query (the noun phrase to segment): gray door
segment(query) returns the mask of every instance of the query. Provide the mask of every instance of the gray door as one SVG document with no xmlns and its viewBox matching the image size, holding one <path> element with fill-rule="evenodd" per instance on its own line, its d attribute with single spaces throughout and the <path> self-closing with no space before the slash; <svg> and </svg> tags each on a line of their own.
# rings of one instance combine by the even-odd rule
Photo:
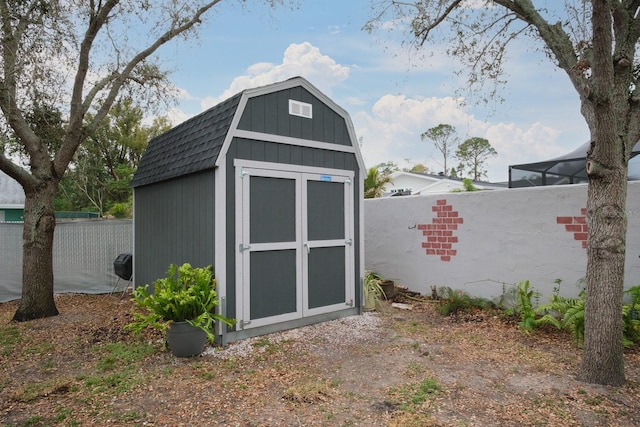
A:
<svg viewBox="0 0 640 427">
<path fill-rule="evenodd" d="M 338 310 L 353 305 L 353 216 L 351 179 L 347 176 L 245 167 L 239 169 L 237 207 L 241 213 L 238 223 L 237 313 L 240 328 L 256 327 Z"/>
</svg>

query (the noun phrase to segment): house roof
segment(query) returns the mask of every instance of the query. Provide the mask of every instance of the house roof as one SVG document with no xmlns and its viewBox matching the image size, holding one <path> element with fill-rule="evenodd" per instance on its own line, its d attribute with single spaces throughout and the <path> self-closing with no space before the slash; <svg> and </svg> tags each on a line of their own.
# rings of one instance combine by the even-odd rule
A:
<svg viewBox="0 0 640 427">
<path fill-rule="evenodd" d="M 222 147 L 241 98 L 241 92 L 175 127 L 150 141 L 149 145 L 140 163 L 131 183 L 131 187 L 137 187 L 213 168 Z"/>
<path fill-rule="evenodd" d="M 390 196 L 392 189 L 396 189 L 410 190 L 413 195 L 450 192 L 453 189 L 463 187 L 463 178 L 452 177 L 441 175 L 424 174 L 402 171 L 395 171 L 390 176 L 392 181 L 390 186 L 385 186 Z M 478 189 L 499 189 L 506 188 L 506 184 L 500 183 L 491 183 L 483 181 L 471 181 Z"/>
<path fill-rule="evenodd" d="M 20 209 L 24 207 L 25 195 L 23 190 L 19 183 L 12 178 L 0 170 L 0 207 L 7 208 Z"/>
</svg>

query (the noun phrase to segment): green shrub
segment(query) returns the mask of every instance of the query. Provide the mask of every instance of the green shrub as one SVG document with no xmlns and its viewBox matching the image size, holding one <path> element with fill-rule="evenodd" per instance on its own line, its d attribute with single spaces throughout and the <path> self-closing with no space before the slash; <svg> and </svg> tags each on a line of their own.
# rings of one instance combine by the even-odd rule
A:
<svg viewBox="0 0 640 427">
<path fill-rule="evenodd" d="M 630 303 L 623 305 L 623 343 L 626 347 L 630 347 L 636 344 L 640 343 L 640 285 L 633 286 L 624 293 L 630 297 Z"/>
<path fill-rule="evenodd" d="M 441 303 L 438 307 L 438 312 L 442 315 L 448 315 L 471 310 L 474 309 L 485 309 L 490 305 L 489 301 L 483 298 L 476 297 L 472 297 L 466 292 L 459 290 L 454 290 L 449 287 L 440 287 Z"/>
<path fill-rule="evenodd" d="M 121 219 L 128 218 L 132 218 L 132 212 L 133 210 L 131 202 L 125 202 L 123 203 L 117 203 L 113 204 L 111 208 L 109 209 L 108 214 L 112 215 L 115 218 Z"/>
</svg>

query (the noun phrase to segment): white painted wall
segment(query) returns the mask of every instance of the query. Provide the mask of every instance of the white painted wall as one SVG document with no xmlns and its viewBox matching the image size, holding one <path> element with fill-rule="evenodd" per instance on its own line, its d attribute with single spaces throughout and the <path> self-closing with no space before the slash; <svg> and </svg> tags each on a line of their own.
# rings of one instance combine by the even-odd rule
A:
<svg viewBox="0 0 640 427">
<path fill-rule="evenodd" d="M 575 285 L 586 274 L 586 249 L 564 225 L 558 223 L 558 217 L 577 217 L 573 228 L 578 228 L 586 205 L 587 185 L 569 185 L 565 186 L 512 189 L 505 191 L 490 191 L 397 197 L 365 200 L 365 267 L 423 294 L 430 294 L 430 286 L 445 286 L 466 291 L 471 295 L 497 299 L 503 294 L 504 284 L 510 286 L 527 279 L 543 294 L 542 303 L 552 294 L 555 278 L 563 279 L 561 295 L 576 296 L 579 289 Z M 640 284 L 640 183 L 633 182 L 628 185 L 627 212 L 628 216 L 627 257 L 625 272 L 625 287 Z M 435 237 L 450 245 L 448 255 L 427 255 L 428 237 Z M 436 211 L 439 206 L 447 206 L 451 213 L 441 217 L 448 228 L 446 236 L 425 236 L 441 222 Z"/>
</svg>

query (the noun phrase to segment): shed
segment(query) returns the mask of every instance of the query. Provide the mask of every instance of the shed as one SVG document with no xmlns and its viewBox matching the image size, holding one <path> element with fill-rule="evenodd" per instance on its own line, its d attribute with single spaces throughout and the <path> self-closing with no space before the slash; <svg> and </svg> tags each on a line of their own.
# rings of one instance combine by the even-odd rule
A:
<svg viewBox="0 0 640 427">
<path fill-rule="evenodd" d="M 22 222 L 24 219 L 24 210 L 25 196 L 24 191 L 18 182 L 0 170 L 0 222 Z"/>
<path fill-rule="evenodd" d="M 302 77 L 296 77 L 285 81 L 241 92 L 150 141 L 132 181 L 134 192 L 134 278 L 136 285 L 144 285 L 164 276 L 170 263 L 179 264 L 188 262 L 195 266 L 212 265 L 217 279 L 221 314 L 238 320 L 233 328 L 218 326 L 217 335 L 221 343 L 361 313 L 363 269 L 363 163 L 349 114 Z"/>
</svg>

